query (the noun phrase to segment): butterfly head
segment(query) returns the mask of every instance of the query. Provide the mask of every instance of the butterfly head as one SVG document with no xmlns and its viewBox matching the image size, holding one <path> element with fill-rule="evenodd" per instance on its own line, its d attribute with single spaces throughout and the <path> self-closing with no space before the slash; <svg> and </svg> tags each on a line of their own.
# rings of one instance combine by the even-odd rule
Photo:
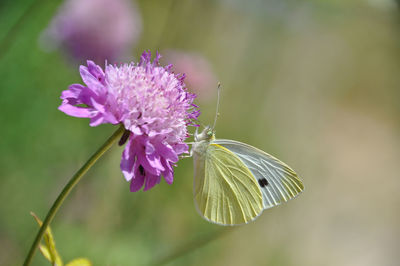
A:
<svg viewBox="0 0 400 266">
<path fill-rule="evenodd" d="M 210 141 L 215 138 L 213 129 L 209 126 L 206 126 L 204 130 L 200 133 L 199 134 L 197 128 L 196 131 L 194 135 L 194 138 L 196 142 L 203 141 Z"/>
</svg>

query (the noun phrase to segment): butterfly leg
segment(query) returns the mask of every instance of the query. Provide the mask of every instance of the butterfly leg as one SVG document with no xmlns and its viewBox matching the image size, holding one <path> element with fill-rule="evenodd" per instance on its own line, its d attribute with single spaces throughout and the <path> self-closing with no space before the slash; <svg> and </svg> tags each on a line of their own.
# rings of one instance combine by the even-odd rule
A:
<svg viewBox="0 0 400 266">
<path fill-rule="evenodd" d="M 179 157 L 181 158 L 186 158 L 194 156 L 193 155 L 193 148 L 191 148 L 188 155 L 183 155 Z M 193 142 L 187 142 L 186 144 L 192 145 L 196 143 Z"/>
</svg>

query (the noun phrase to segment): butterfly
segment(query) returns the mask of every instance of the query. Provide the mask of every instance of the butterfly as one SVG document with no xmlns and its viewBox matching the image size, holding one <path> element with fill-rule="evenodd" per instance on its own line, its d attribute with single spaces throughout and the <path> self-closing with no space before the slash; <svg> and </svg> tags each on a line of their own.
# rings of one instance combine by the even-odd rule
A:
<svg viewBox="0 0 400 266">
<path fill-rule="evenodd" d="M 295 172 L 286 164 L 261 150 L 241 142 L 223 139 L 216 139 L 213 128 L 208 126 L 200 133 L 196 130 L 191 153 L 194 160 L 194 185 L 193 189 L 195 205 L 200 215 L 210 222 L 221 225 L 236 225 L 249 223 L 255 219 L 266 209 L 276 206 L 293 198 L 303 191 L 304 185 Z"/>
</svg>

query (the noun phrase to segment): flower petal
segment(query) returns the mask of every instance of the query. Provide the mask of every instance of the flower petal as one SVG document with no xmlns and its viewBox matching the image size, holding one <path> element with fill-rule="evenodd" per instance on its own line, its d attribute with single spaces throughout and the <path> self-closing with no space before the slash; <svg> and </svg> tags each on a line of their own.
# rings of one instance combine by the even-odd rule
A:
<svg viewBox="0 0 400 266">
<path fill-rule="evenodd" d="M 135 175 L 135 176 L 132 180 L 131 178 L 130 191 L 132 192 L 136 192 L 142 188 L 145 180 L 145 177 L 142 175 Z"/>
<path fill-rule="evenodd" d="M 171 184 L 173 183 L 174 175 L 173 170 L 170 164 L 164 160 L 163 162 L 163 166 L 164 166 L 166 170 L 162 173 L 166 182 L 169 184 Z"/>
<path fill-rule="evenodd" d="M 122 154 L 122 158 L 120 163 L 120 167 L 123 174 L 126 180 L 129 181 L 134 177 L 134 171 L 133 167 L 135 162 L 135 155 L 132 151 L 131 146 L 131 140 L 128 140 L 128 141 Z"/>
<path fill-rule="evenodd" d="M 79 98 L 79 93 L 71 91 L 72 90 L 64 90 L 63 92 L 62 90 L 61 96 L 60 98 L 66 102 L 68 104 L 73 105 L 77 105 L 82 104 L 82 102 Z"/>
<path fill-rule="evenodd" d="M 127 129 L 129 129 L 133 134 L 138 135 L 142 135 L 143 133 L 141 128 L 137 126 L 130 126 L 132 127 L 127 127 Z"/>
<path fill-rule="evenodd" d="M 150 141 L 147 141 L 145 147 L 145 153 L 148 154 L 154 154 L 152 153 L 156 152 L 156 150 L 154 146 L 154 145 L 151 144 Z"/>
<path fill-rule="evenodd" d="M 89 118 L 93 117 L 94 111 L 92 108 L 88 108 L 78 107 L 71 105 L 67 103 L 66 104 L 62 103 L 58 108 L 58 109 L 66 114 L 71 116 L 85 118 Z"/>
<path fill-rule="evenodd" d="M 165 170 L 161 162 L 161 159 L 159 154 L 156 153 L 145 155 L 148 162 L 152 168 L 157 170 L 157 174 L 158 173 Z"/>
<path fill-rule="evenodd" d="M 119 122 L 112 113 L 108 110 L 106 108 L 103 104 L 98 103 L 93 97 L 91 100 L 91 102 L 92 106 L 99 112 L 101 113 L 105 122 L 104 123 L 118 124 Z"/>
<path fill-rule="evenodd" d="M 146 191 L 150 189 L 155 186 L 155 185 L 160 183 L 161 177 L 159 176 L 151 175 L 147 175 L 145 179 L 146 183 L 145 181 L 144 191 Z"/>
<path fill-rule="evenodd" d="M 104 92 L 104 87 L 102 83 L 94 76 L 89 72 L 88 68 L 82 65 L 80 67 L 80 72 L 82 79 L 88 87 L 94 91 L 98 96 L 102 95 Z"/>
<path fill-rule="evenodd" d="M 108 122 L 104 120 L 104 116 L 100 113 L 99 112 L 96 116 L 92 117 L 89 124 L 90 126 L 95 127 L 101 124 L 106 123 Z"/>
<path fill-rule="evenodd" d="M 178 156 L 171 146 L 167 144 L 159 143 L 157 145 L 157 151 L 161 156 L 167 160 L 172 162 L 176 162 L 179 160 Z"/>
<path fill-rule="evenodd" d="M 85 104 L 89 106 L 93 106 L 91 104 L 91 99 L 94 98 L 99 98 L 92 90 L 87 87 L 83 86 L 79 84 L 73 84 L 69 86 L 68 90 L 64 91 L 63 92 L 61 98 L 64 99 L 68 99 L 73 98 L 77 99 L 79 105 L 80 104 Z"/>
<path fill-rule="evenodd" d="M 185 143 L 178 143 L 174 145 L 173 144 L 173 149 L 174 149 L 177 155 L 179 155 L 183 153 L 187 153 L 189 149 L 188 145 Z"/>
<path fill-rule="evenodd" d="M 105 74 L 100 66 L 96 65 L 93 61 L 89 60 L 87 60 L 87 67 L 89 72 L 98 80 L 103 84 L 104 84 L 105 78 Z"/>
<path fill-rule="evenodd" d="M 137 159 L 138 161 L 143 167 L 146 171 L 154 175 L 160 175 L 160 169 L 153 167 L 148 160 L 146 155 L 142 152 L 137 154 Z"/>
</svg>

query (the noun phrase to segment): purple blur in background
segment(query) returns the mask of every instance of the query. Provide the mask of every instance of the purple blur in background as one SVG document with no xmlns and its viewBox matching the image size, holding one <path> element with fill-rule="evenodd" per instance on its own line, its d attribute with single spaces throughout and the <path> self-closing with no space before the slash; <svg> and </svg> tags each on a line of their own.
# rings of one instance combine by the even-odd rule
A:
<svg viewBox="0 0 400 266">
<path fill-rule="evenodd" d="M 63 3 L 45 31 L 42 34 L 39 40 L 41 47 L 45 50 L 49 51 L 60 48 L 70 57 L 79 62 L 83 62 L 88 59 L 95 61 L 97 63 L 104 64 L 105 60 L 112 64 L 128 55 L 130 51 L 137 42 L 142 29 L 142 22 L 141 17 L 135 5 L 132 1 L 124 0 L 68 0 Z"/>
<path fill-rule="evenodd" d="M 218 81 L 213 71 L 212 66 L 209 61 L 205 57 L 198 53 L 194 52 L 187 52 L 176 50 L 167 50 L 162 54 L 164 54 L 163 61 L 174 65 L 173 69 L 178 73 L 185 73 L 186 75 L 185 81 L 190 91 L 196 93 L 198 101 L 206 102 L 215 99 L 216 90 L 218 85 Z"/>
</svg>

